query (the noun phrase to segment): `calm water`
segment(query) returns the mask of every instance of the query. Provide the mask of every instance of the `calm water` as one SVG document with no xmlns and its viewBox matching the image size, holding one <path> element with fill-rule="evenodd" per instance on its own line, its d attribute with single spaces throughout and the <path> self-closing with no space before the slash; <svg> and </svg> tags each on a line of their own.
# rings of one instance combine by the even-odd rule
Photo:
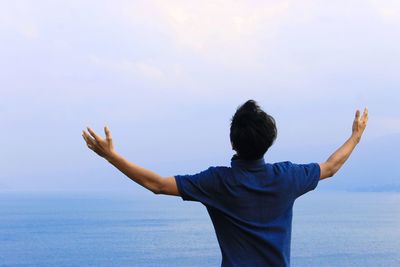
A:
<svg viewBox="0 0 400 267">
<path fill-rule="evenodd" d="M 0 194 L 0 266 L 183 266 L 219 266 L 221 259 L 220 252 L 211 222 L 204 207 L 198 203 L 186 202 L 174 197 L 150 195 L 146 197 L 104 195 L 48 194 L 44 195 L 26 194 Z M 400 266 L 400 194 L 390 193 L 331 193 L 313 192 L 297 200 L 294 211 L 292 249 L 292 266 Z"/>
</svg>

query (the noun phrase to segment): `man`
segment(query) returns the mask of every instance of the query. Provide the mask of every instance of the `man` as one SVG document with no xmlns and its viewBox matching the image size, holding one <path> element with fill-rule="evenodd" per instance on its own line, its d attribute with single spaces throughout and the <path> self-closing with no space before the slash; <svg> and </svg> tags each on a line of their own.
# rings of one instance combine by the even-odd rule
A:
<svg viewBox="0 0 400 267">
<path fill-rule="evenodd" d="M 181 196 L 183 200 L 198 201 L 205 205 L 212 220 L 222 255 L 222 266 L 290 266 L 290 253 L 292 210 L 294 202 L 298 197 L 315 188 L 320 180 L 333 176 L 342 166 L 360 141 L 368 120 L 368 112 L 366 108 L 361 118 L 358 109 L 356 112 L 351 135 L 345 143 L 323 163 L 295 164 L 288 161 L 271 164 L 265 163 L 263 158 L 265 153 L 276 139 L 277 131 L 274 119 L 260 108 L 255 101 L 249 100 L 238 108 L 231 121 L 230 136 L 232 147 L 236 152 L 231 161 L 231 167 L 211 167 L 206 170 L 194 175 L 179 175 L 168 177 L 164 177 L 128 161 L 115 151 L 109 129 L 105 127 L 105 140 L 96 134 L 92 129 L 88 128 L 88 132 L 83 131 L 83 136 L 89 148 L 108 161 L 135 182 L 157 194 Z"/>
</svg>

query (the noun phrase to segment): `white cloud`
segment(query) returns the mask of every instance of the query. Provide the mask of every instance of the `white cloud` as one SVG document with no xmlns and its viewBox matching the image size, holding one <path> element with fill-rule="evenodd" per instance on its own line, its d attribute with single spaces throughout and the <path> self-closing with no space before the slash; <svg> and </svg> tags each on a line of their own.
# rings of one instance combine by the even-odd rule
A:
<svg viewBox="0 0 400 267">
<path fill-rule="evenodd" d="M 4 1 L 4 3 L 0 3 L 0 29 L 6 29 L 14 31 L 20 34 L 28 39 L 35 39 L 39 37 L 39 30 L 36 22 L 32 13 L 33 9 L 30 3 L 17 1 L 8 1 L 6 5 Z"/>
<path fill-rule="evenodd" d="M 26 38 L 31 39 L 35 39 L 39 37 L 39 32 L 37 26 L 32 23 L 27 23 L 22 25 L 21 24 L 20 31 Z"/>
<path fill-rule="evenodd" d="M 185 1 L 175 0 L 169 1 L 153 0 L 148 1 L 146 5 L 128 4 L 124 8 L 123 13 L 127 20 L 134 24 L 149 25 L 170 37 L 177 49 L 185 49 L 207 61 L 229 67 L 239 67 L 245 65 L 257 64 L 258 55 L 266 53 L 265 41 L 274 36 L 280 24 L 286 17 L 290 6 L 288 1 L 262 1 L 258 2 L 218 0 L 206 1 Z"/>
<path fill-rule="evenodd" d="M 397 0 L 370 0 L 370 2 L 372 6 L 383 19 L 388 22 L 400 22 L 400 2 Z"/>
</svg>

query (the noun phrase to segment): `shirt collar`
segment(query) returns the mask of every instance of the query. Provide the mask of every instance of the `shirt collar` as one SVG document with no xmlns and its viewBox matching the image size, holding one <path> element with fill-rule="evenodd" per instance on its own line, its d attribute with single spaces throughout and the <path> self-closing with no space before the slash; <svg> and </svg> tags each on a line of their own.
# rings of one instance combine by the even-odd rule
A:
<svg viewBox="0 0 400 267">
<path fill-rule="evenodd" d="M 231 162 L 231 166 L 234 167 L 239 167 L 253 169 L 253 168 L 257 168 L 265 166 L 265 162 L 263 157 L 259 159 L 255 160 L 246 160 L 242 159 L 236 154 L 232 157 Z"/>
</svg>

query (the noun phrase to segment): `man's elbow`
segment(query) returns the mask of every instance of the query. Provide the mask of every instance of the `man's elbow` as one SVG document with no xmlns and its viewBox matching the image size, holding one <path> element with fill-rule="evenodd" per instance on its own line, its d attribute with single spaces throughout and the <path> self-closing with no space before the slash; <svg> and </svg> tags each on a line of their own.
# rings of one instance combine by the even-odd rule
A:
<svg viewBox="0 0 400 267">
<path fill-rule="evenodd" d="M 324 179 L 327 178 L 332 177 L 336 174 L 337 170 L 334 165 L 329 162 L 326 162 L 321 165 L 321 175 L 320 179 Z"/>
<path fill-rule="evenodd" d="M 162 193 L 161 189 L 153 189 L 151 190 L 153 194 L 154 193 L 156 195 L 162 194 Z"/>
<path fill-rule="evenodd" d="M 159 182 L 150 188 L 149 189 L 150 191 L 156 195 L 163 194 L 163 193 L 165 190 L 163 182 L 163 180 L 162 178 Z"/>
<path fill-rule="evenodd" d="M 176 181 L 174 176 L 171 176 L 167 177 L 163 177 L 160 181 L 158 185 L 154 191 L 152 192 L 155 194 L 159 194 L 176 196 L 180 196 L 180 194 L 177 187 Z"/>
<path fill-rule="evenodd" d="M 157 195 L 162 194 L 168 194 L 168 182 L 166 178 L 162 177 L 163 178 L 160 178 L 156 185 L 155 185 L 153 190 L 152 191 L 153 193 Z"/>
<path fill-rule="evenodd" d="M 165 189 L 164 189 L 162 184 L 155 186 L 155 188 L 151 190 L 154 194 L 158 195 L 160 194 L 164 194 Z"/>
<path fill-rule="evenodd" d="M 328 170 L 326 179 L 327 178 L 333 177 L 336 173 L 337 171 L 333 169 L 329 169 L 331 170 Z"/>
</svg>

